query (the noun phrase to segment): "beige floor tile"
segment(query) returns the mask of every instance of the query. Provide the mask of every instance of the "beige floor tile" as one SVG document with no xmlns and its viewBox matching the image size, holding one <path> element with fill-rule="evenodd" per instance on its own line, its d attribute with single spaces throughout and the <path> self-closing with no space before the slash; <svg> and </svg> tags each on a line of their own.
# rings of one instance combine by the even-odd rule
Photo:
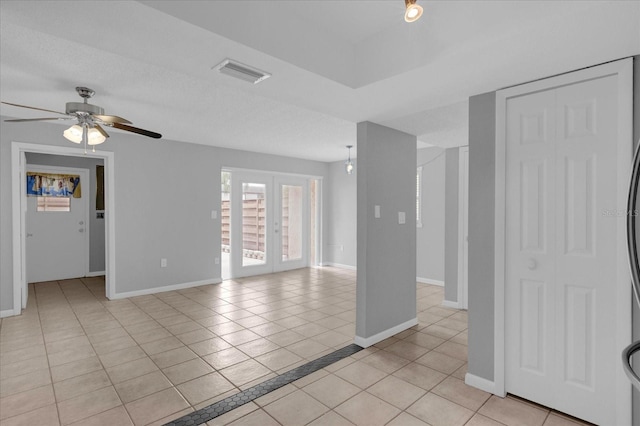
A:
<svg viewBox="0 0 640 426">
<path fill-rule="evenodd" d="M 280 348 L 280 346 L 264 338 L 262 338 L 240 345 L 238 345 L 237 348 L 246 354 L 251 357 L 256 357 L 262 355 Z"/>
<path fill-rule="evenodd" d="M 445 374 L 416 363 L 411 363 L 392 374 L 399 378 L 426 390 L 430 390 L 447 377 Z"/>
<path fill-rule="evenodd" d="M 347 345 L 353 341 L 353 336 L 347 336 L 341 333 L 336 332 L 332 330 L 320 334 L 313 337 L 312 340 L 316 341 L 326 346 L 337 348 Z"/>
<path fill-rule="evenodd" d="M 252 381 L 258 380 L 262 377 L 272 373 L 269 369 L 252 359 L 250 359 L 223 369 L 219 372 L 236 386 L 238 387 Z"/>
<path fill-rule="evenodd" d="M 386 426 L 430 426 L 430 425 L 405 412 L 402 412 L 390 422 Z"/>
<path fill-rule="evenodd" d="M 204 360 L 217 370 L 219 370 L 236 364 L 249 359 L 250 357 L 234 347 L 228 348 L 202 357 L 203 361 Z"/>
<path fill-rule="evenodd" d="M 126 331 L 133 336 L 143 333 L 152 331 L 153 330 L 159 330 L 163 329 L 162 325 L 157 322 L 157 321 L 153 320 L 143 322 L 129 325 L 125 326 Z"/>
<path fill-rule="evenodd" d="M 368 392 L 389 403 L 402 410 L 403 410 L 412 404 L 426 393 L 426 390 L 393 376 L 388 376 L 367 389 Z"/>
<path fill-rule="evenodd" d="M 140 346 L 148 355 L 152 355 L 156 354 L 184 346 L 182 342 L 175 337 L 169 337 L 157 340 L 140 345 Z"/>
<path fill-rule="evenodd" d="M 473 416 L 474 412 L 432 393 L 428 393 L 406 410 L 410 414 L 434 426 L 462 426 Z"/>
<path fill-rule="evenodd" d="M 227 334 L 221 336 L 225 341 L 232 345 L 236 346 L 254 340 L 259 339 L 261 336 L 249 330 L 245 329 L 246 330 L 242 330 Z"/>
<path fill-rule="evenodd" d="M 124 406 L 118 406 L 89 418 L 83 419 L 78 422 L 71 424 L 71 426 L 132 426 L 133 424 Z"/>
<path fill-rule="evenodd" d="M 238 324 L 230 320 L 226 322 L 220 323 L 214 325 L 207 328 L 214 333 L 219 336 L 226 335 L 236 332 L 241 331 L 246 329 Z"/>
<path fill-rule="evenodd" d="M 12 377 L 20 376 L 24 374 L 31 373 L 38 370 L 49 368 L 49 363 L 46 356 L 40 356 L 36 358 L 27 359 L 2 366 L 0 369 L 0 380 L 8 379 Z"/>
<path fill-rule="evenodd" d="M 45 344 L 42 333 L 38 333 L 38 334 L 30 336 L 24 336 L 20 335 L 19 337 L 12 339 L 3 338 L 0 334 L 0 354 L 26 348 L 43 345 Z"/>
<path fill-rule="evenodd" d="M 405 358 L 400 357 L 390 352 L 382 350 L 383 351 L 378 351 L 360 360 L 364 363 L 390 374 L 396 371 L 411 362 Z"/>
<path fill-rule="evenodd" d="M 88 393 L 111 385 L 109 378 L 104 370 L 100 370 L 89 373 L 65 380 L 54 383 L 54 389 L 57 402 L 64 401 L 86 393 Z"/>
<path fill-rule="evenodd" d="M 203 341 L 215 338 L 217 336 L 210 331 L 206 329 L 203 328 L 196 330 L 191 331 L 175 336 L 186 345 L 189 345 Z"/>
<path fill-rule="evenodd" d="M 384 425 L 399 414 L 401 410 L 366 392 L 362 392 L 335 408 L 336 412 L 358 426 L 371 426 Z"/>
<path fill-rule="evenodd" d="M 158 368 L 150 358 L 146 357 L 115 366 L 111 367 L 106 370 L 113 384 L 115 384 L 141 376 L 158 370 Z"/>
<path fill-rule="evenodd" d="M 284 331 L 267 337 L 268 340 L 280 346 L 288 346 L 306 339 L 306 337 L 300 334 L 290 330 Z"/>
<path fill-rule="evenodd" d="M 548 414 L 548 410 L 541 409 L 512 398 L 500 398 L 496 396 L 492 396 L 480 409 L 478 413 L 509 426 L 539 426 L 543 424 Z"/>
<path fill-rule="evenodd" d="M 420 331 L 420 332 L 428 334 L 442 339 L 447 340 L 453 337 L 459 333 L 459 331 L 454 330 L 435 324 L 433 324 Z"/>
<path fill-rule="evenodd" d="M 467 363 L 465 363 L 465 364 L 452 373 L 451 376 L 459 379 L 464 381 L 467 371 Z"/>
<path fill-rule="evenodd" d="M 165 417 L 150 423 L 145 426 L 164 426 L 165 424 L 184 416 L 195 411 L 192 406 L 187 408 L 171 414 Z"/>
<path fill-rule="evenodd" d="M 304 387 L 303 390 L 310 395 L 331 409 L 341 404 L 361 391 L 358 387 L 334 375 L 328 375 Z"/>
<path fill-rule="evenodd" d="M 147 354 L 138 346 L 135 346 L 128 348 L 109 353 L 104 355 L 100 355 L 99 357 L 101 361 L 105 368 L 113 367 L 131 361 L 138 359 L 147 357 Z"/>
<path fill-rule="evenodd" d="M 353 426 L 353 424 L 343 417 L 333 411 L 329 411 L 320 417 L 309 424 L 309 426 Z"/>
<path fill-rule="evenodd" d="M 254 359 L 273 371 L 277 371 L 287 367 L 289 367 L 298 362 L 303 360 L 301 357 L 291 352 L 284 348 L 281 348 L 263 355 L 254 358 Z"/>
<path fill-rule="evenodd" d="M 96 371 L 102 370 L 103 368 L 101 363 L 97 356 L 93 356 L 81 360 L 72 362 L 58 366 L 51 367 L 51 375 L 54 383 Z"/>
<path fill-rule="evenodd" d="M 206 423 L 207 426 L 221 426 L 226 425 L 245 416 L 250 413 L 259 409 L 260 407 L 253 402 L 250 402 L 222 415 L 215 418 Z"/>
<path fill-rule="evenodd" d="M 278 426 L 281 424 L 274 420 L 271 416 L 261 409 L 258 409 L 243 417 L 229 424 L 229 425 L 234 426 Z"/>
<path fill-rule="evenodd" d="M 566 416 L 555 412 L 551 412 L 545 421 L 544 426 L 587 426 L 591 424 L 579 420 L 572 417 Z"/>
<path fill-rule="evenodd" d="M 201 359 L 197 358 L 192 360 L 166 368 L 162 370 L 169 380 L 175 385 L 186 382 L 214 371 L 214 369 Z"/>
<path fill-rule="evenodd" d="M 124 328 L 119 326 L 120 327 L 116 327 L 104 330 L 99 331 L 95 333 L 89 334 L 88 340 L 89 340 L 93 343 L 99 343 L 115 339 L 129 336 L 129 333 Z"/>
<path fill-rule="evenodd" d="M 68 339 L 60 340 L 53 341 L 46 344 L 46 350 L 47 354 L 52 354 L 66 350 L 78 348 L 84 346 L 90 346 L 91 344 L 88 338 L 84 334 L 79 336 L 73 337 Z"/>
<path fill-rule="evenodd" d="M 47 343 L 56 341 L 69 339 L 75 337 L 82 336 L 86 335 L 82 327 L 78 325 L 78 326 L 70 328 L 55 330 L 44 334 L 44 339 Z"/>
<path fill-rule="evenodd" d="M 185 322 L 170 325 L 166 326 L 166 330 L 167 330 L 174 335 L 178 335 L 196 330 L 205 329 L 202 325 L 194 321 L 190 320 Z"/>
<path fill-rule="evenodd" d="M 407 359 L 412 361 L 420 357 L 425 354 L 430 350 L 426 348 L 403 340 L 392 344 L 383 349 L 396 355 Z"/>
<path fill-rule="evenodd" d="M 477 411 L 488 399 L 492 395 L 488 393 L 467 385 L 461 380 L 452 377 L 448 377 L 431 390 L 433 393 L 438 395 L 474 411 Z"/>
<path fill-rule="evenodd" d="M 466 425 L 464 426 L 503 426 L 503 424 L 477 413 L 466 423 Z M 574 426 L 576 425 L 572 425 L 570 426 Z"/>
<path fill-rule="evenodd" d="M 461 332 L 467 329 L 467 322 L 463 321 L 460 321 L 449 317 L 442 320 L 436 323 L 436 325 L 451 329 L 456 331 Z"/>
<path fill-rule="evenodd" d="M 55 404 L 51 404 L 23 414 L 3 420 L 2 423 L 3 426 L 59 426 L 58 412 Z"/>
<path fill-rule="evenodd" d="M 77 348 L 65 350 L 48 355 L 49 363 L 50 366 L 55 366 L 60 365 L 79 360 L 91 357 L 96 355 L 93 349 L 89 344 L 85 346 L 81 346 Z"/>
<path fill-rule="evenodd" d="M 234 385 L 224 378 L 223 376 L 216 372 L 202 376 L 177 386 L 178 389 L 191 405 L 195 405 L 201 402 L 215 397 L 225 392 L 230 391 L 235 389 Z"/>
<path fill-rule="evenodd" d="M 232 346 L 224 340 L 218 337 L 213 338 L 202 341 L 189 345 L 189 348 L 194 352 L 200 356 L 208 355 L 209 354 L 232 347 Z"/>
<path fill-rule="evenodd" d="M 334 374 L 363 389 L 365 389 L 387 376 L 387 373 L 370 366 L 360 361 L 357 361 L 337 371 Z"/>
<path fill-rule="evenodd" d="M 415 362 L 450 375 L 466 363 L 464 361 L 437 351 L 431 351 L 416 360 Z"/>
<path fill-rule="evenodd" d="M 0 398 L 40 387 L 51 383 L 51 375 L 48 369 L 41 369 L 33 372 L 10 378 L 2 380 L 0 380 Z"/>
<path fill-rule="evenodd" d="M 157 329 L 153 329 L 130 335 L 139 345 L 166 338 L 171 336 L 170 332 L 164 329 L 160 328 L 155 328 Z"/>
<path fill-rule="evenodd" d="M 291 383 L 286 385 L 264 395 L 254 400 L 254 402 L 261 407 L 263 407 L 291 393 L 296 391 L 298 388 Z"/>
<path fill-rule="evenodd" d="M 121 402 L 114 388 L 110 386 L 95 391 L 84 394 L 68 400 L 63 401 L 58 403 L 58 408 L 60 419 L 62 424 L 69 424 L 95 415 L 121 405 Z"/>
<path fill-rule="evenodd" d="M 328 408 L 301 390 L 298 390 L 264 407 L 264 410 L 279 422 L 284 425 L 289 425 L 293 426 L 300 425 L 305 425 L 319 417 L 330 409 Z M 297 407 L 293 411 L 291 407 Z"/>
<path fill-rule="evenodd" d="M 319 354 L 331 348 L 313 340 L 309 339 L 306 339 L 290 345 L 285 347 L 290 351 L 306 359 L 313 359 L 317 358 Z"/>
<path fill-rule="evenodd" d="M 3 420 L 7 418 L 17 416 L 42 407 L 55 403 L 55 399 L 52 386 L 51 384 L 8 396 L 0 399 L 0 419 Z"/>
<path fill-rule="evenodd" d="M 125 406 L 135 425 L 146 425 L 154 421 L 161 419 L 188 408 L 189 404 L 186 401 L 175 388 L 170 388 L 137 400 L 127 404 Z"/>
<path fill-rule="evenodd" d="M 330 374 L 324 369 L 322 369 L 301 378 L 291 383 L 298 388 L 302 388 Z"/>
<path fill-rule="evenodd" d="M 172 387 L 171 383 L 159 370 L 151 373 L 144 375 L 116 384 L 115 388 L 122 402 L 126 404 L 159 391 Z"/>
<path fill-rule="evenodd" d="M 435 348 L 434 351 L 445 354 L 450 356 L 461 360 L 465 362 L 467 361 L 468 353 L 468 346 L 448 341 Z"/>
<path fill-rule="evenodd" d="M 192 350 L 186 347 L 181 347 L 153 355 L 149 358 L 161 369 L 169 367 L 190 360 L 194 359 L 198 357 Z"/>
<path fill-rule="evenodd" d="M 43 356 L 47 354 L 44 344 L 39 344 L 34 346 L 8 351 L 0 354 L 0 366 L 4 367 L 5 365 L 21 361 L 39 357 Z"/>
</svg>

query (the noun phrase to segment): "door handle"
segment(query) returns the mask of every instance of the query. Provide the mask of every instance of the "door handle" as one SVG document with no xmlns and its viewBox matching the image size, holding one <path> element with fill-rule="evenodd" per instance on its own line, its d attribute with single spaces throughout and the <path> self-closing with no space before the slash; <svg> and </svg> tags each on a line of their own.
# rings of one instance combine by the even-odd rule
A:
<svg viewBox="0 0 640 426">
<path fill-rule="evenodd" d="M 80 228 L 78 231 L 78 232 L 83 233 L 84 232 L 84 228 Z"/>
<path fill-rule="evenodd" d="M 532 258 L 531 258 L 527 261 L 527 265 L 528 269 L 533 270 L 534 270 L 537 268 L 537 264 L 538 265 L 536 260 Z"/>
</svg>

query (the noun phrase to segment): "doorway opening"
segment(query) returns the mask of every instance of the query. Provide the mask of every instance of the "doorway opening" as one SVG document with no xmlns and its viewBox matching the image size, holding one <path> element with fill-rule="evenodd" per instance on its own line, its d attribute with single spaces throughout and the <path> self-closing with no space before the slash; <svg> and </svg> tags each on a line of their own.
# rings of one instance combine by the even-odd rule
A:
<svg viewBox="0 0 640 426">
<path fill-rule="evenodd" d="M 26 226 L 27 198 L 25 189 L 26 185 L 27 154 L 47 154 L 65 157 L 70 161 L 73 157 L 102 159 L 104 167 L 104 210 L 101 214 L 104 221 L 104 233 L 105 257 L 104 268 L 106 297 L 110 299 L 116 297 L 115 280 L 115 245 L 114 170 L 114 154 L 110 152 L 97 152 L 85 153 L 83 149 L 35 144 L 12 142 L 11 159 L 12 175 L 20 177 L 12 182 L 12 220 L 13 282 L 13 315 L 19 315 L 27 304 L 28 292 L 27 277 Z"/>
</svg>

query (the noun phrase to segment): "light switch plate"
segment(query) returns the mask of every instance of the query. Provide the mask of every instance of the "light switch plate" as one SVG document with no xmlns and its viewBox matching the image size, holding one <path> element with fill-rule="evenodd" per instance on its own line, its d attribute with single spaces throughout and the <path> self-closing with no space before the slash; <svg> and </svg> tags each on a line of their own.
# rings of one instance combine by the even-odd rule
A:
<svg viewBox="0 0 640 426">
<path fill-rule="evenodd" d="M 406 222 L 406 216 L 405 212 L 398 212 L 398 220 L 399 224 L 405 224 Z"/>
<path fill-rule="evenodd" d="M 211 213 L 211 219 L 217 219 L 218 215 L 218 212 L 216 210 L 212 210 Z"/>
<path fill-rule="evenodd" d="M 380 210 L 380 205 L 375 205 L 374 208 L 374 218 L 379 218 L 381 217 Z"/>
</svg>

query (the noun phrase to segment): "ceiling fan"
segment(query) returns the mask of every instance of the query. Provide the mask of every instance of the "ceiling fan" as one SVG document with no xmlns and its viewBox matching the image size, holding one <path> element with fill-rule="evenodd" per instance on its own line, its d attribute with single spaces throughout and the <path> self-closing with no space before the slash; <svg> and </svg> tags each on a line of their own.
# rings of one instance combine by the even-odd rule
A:
<svg viewBox="0 0 640 426">
<path fill-rule="evenodd" d="M 57 120 L 77 120 L 77 124 L 73 125 L 63 133 L 64 137 L 72 142 L 80 144 L 84 142 L 85 150 L 87 145 L 95 146 L 104 142 L 109 136 L 103 126 L 115 128 L 158 139 L 163 136 L 158 133 L 131 126 L 131 122 L 121 117 L 113 115 L 105 115 L 102 107 L 88 103 L 88 99 L 94 95 L 95 91 L 86 87 L 75 87 L 79 96 L 84 99 L 84 102 L 66 102 L 65 113 L 57 111 L 1 101 L 2 104 L 59 114 L 61 117 L 34 118 L 28 119 L 9 119 L 4 122 L 23 122 Z"/>
</svg>

